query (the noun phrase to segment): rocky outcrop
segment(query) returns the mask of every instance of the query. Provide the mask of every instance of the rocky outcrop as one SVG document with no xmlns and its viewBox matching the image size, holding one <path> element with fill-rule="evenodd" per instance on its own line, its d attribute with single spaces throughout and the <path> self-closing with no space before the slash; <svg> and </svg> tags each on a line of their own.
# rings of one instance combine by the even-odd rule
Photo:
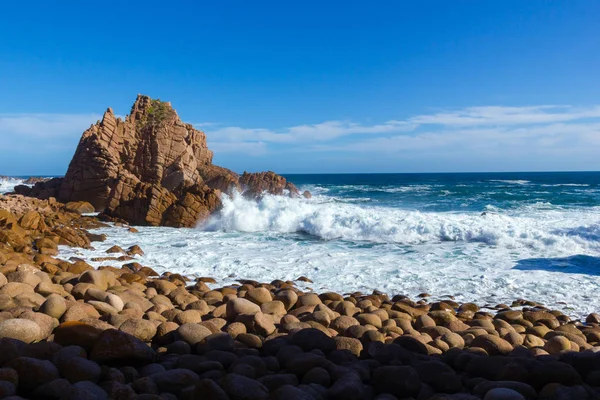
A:
<svg viewBox="0 0 600 400">
<path fill-rule="evenodd" d="M 24 182 L 24 184 L 28 185 L 32 185 L 38 183 L 49 181 L 49 180 L 53 178 L 39 177 L 28 177 Z"/>
<path fill-rule="evenodd" d="M 92 240 L 99 240 L 100 238 L 90 234 L 84 229 L 98 228 L 106 225 L 88 217 L 82 217 L 79 210 L 93 207 L 88 203 L 80 203 L 76 210 L 73 203 L 69 207 L 57 202 L 52 198 L 48 200 L 42 200 L 16 195 L 0 195 L 0 248 L 7 254 L 18 252 L 27 254 L 54 255 L 58 254 L 58 245 L 66 245 L 78 247 L 89 248 Z M 20 260 L 15 266 L 24 263 Z M 7 270 L 0 267 L 0 272 Z"/>
<path fill-rule="evenodd" d="M 124 220 L 135 225 L 163 225 L 179 227 L 190 227 L 220 208 L 220 192 L 241 191 L 250 197 L 259 197 L 262 193 L 299 195 L 298 189 L 284 178 L 272 172 L 238 175 L 232 171 L 212 164 L 213 153 L 207 148 L 206 135 L 189 124 L 182 122 L 170 103 L 154 100 L 146 96 L 138 95 L 129 115 L 123 120 L 116 117 L 109 107 L 102 119 L 84 132 L 64 178 L 54 179 L 36 184 L 33 188 L 21 185 L 14 190 L 18 193 L 45 199 L 54 197 L 63 202 L 90 202 L 97 211 L 103 211 L 105 215 Z"/>
<path fill-rule="evenodd" d="M 295 196 L 299 194 L 298 189 L 291 182 L 287 182 L 285 178 L 270 171 L 266 172 L 252 173 L 245 172 L 239 179 L 240 184 L 244 192 L 247 197 L 254 197 L 259 196 L 264 192 L 277 195 L 282 195 L 287 192 Z"/>
<path fill-rule="evenodd" d="M 14 192 L 17 194 L 33 197 L 44 200 L 57 197 L 62 183 L 64 178 L 54 178 L 47 181 L 37 183 L 32 187 L 25 185 L 18 185 L 14 188 Z"/>
</svg>

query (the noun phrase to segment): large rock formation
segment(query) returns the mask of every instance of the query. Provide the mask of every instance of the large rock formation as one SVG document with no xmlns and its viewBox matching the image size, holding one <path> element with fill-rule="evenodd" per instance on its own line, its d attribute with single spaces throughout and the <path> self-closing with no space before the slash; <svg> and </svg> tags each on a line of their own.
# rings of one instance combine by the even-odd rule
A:
<svg viewBox="0 0 600 400">
<path fill-rule="evenodd" d="M 257 197 L 264 193 L 298 195 L 298 189 L 284 178 L 272 172 L 238 175 L 232 171 L 212 164 L 213 153 L 207 148 L 206 135 L 189 124 L 183 123 L 169 103 L 138 95 L 129 115 L 123 120 L 116 117 L 109 107 L 101 120 L 84 132 L 64 178 L 59 178 L 37 184 L 32 188 L 21 186 L 16 189 L 17 193 L 43 198 L 55 197 L 61 201 L 86 201 L 109 216 L 119 218 L 138 225 L 192 226 L 220 207 L 220 192 L 238 190 L 251 197 Z"/>
</svg>

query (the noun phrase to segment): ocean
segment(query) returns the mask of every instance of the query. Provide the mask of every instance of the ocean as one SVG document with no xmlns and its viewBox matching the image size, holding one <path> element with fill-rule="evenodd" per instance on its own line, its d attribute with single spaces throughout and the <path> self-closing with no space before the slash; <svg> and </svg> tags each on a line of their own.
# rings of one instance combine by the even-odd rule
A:
<svg viewBox="0 0 600 400">
<path fill-rule="evenodd" d="M 93 257 L 104 256 L 107 248 L 116 244 L 122 247 L 139 244 L 146 253 L 137 260 L 159 272 L 171 271 L 194 276 L 212 276 L 222 284 L 235 283 L 239 278 L 268 282 L 275 279 L 294 280 L 301 276 L 308 277 L 313 283 L 298 282 L 301 287 L 342 292 L 380 290 L 391 294 L 404 294 L 414 298 L 423 292 L 435 299 L 451 297 L 459 301 L 474 301 L 481 305 L 511 304 L 516 299 L 532 300 L 580 317 L 600 308 L 600 172 L 557 172 L 550 173 L 380 174 L 286 175 L 299 189 L 312 191 L 312 199 L 266 196 L 257 203 L 236 195 L 223 198 L 223 210 L 194 229 L 140 227 L 135 235 L 122 228 L 114 227 L 97 230 L 109 236 L 106 242 L 94 244 L 95 250 L 61 248 L 63 256 Z M 2 180 L 0 187 L 5 190 L 13 184 Z M 103 262 L 94 265 L 120 264 Z"/>
</svg>

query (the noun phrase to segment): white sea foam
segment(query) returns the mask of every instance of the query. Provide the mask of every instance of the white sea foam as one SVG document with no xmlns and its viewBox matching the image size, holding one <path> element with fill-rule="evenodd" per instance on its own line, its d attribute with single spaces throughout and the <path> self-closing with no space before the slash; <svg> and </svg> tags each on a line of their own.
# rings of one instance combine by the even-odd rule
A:
<svg viewBox="0 0 600 400">
<path fill-rule="evenodd" d="M 374 189 L 376 191 L 388 193 L 396 193 L 419 192 L 426 192 L 432 189 L 432 185 L 412 185 L 408 186 L 393 187 L 385 188 L 387 187 Z"/>
<path fill-rule="evenodd" d="M 600 283 L 600 207 L 577 210 L 554 208 L 542 203 L 506 212 L 490 205 L 485 216 L 475 213 L 416 212 L 392 208 L 359 206 L 352 204 L 331 202 L 328 198 L 317 196 L 309 200 L 267 196 L 257 203 L 236 196 L 225 199 L 222 212 L 197 229 L 139 228 L 139 233 L 133 234 L 117 227 L 98 230 L 109 235 L 105 243 L 95 243 L 96 251 L 60 247 L 64 256 L 105 257 L 105 250 L 116 243 L 122 247 L 139 244 L 146 253 L 137 260 L 160 271 L 172 271 L 199 276 L 213 276 L 222 284 L 230 284 L 241 278 L 269 281 L 275 279 L 294 279 L 304 274 L 315 282 L 309 286 L 316 290 L 355 291 L 384 290 L 391 294 L 403 293 L 413 296 L 424 291 L 440 296 L 449 294 L 461 301 L 474 301 L 494 304 L 509 302 L 517 298 L 526 298 L 565 310 L 576 316 L 600 310 L 600 305 L 596 301 Z M 96 266 L 110 264 L 119 266 L 119 262 L 97 262 Z"/>
<path fill-rule="evenodd" d="M 591 185 L 587 184 L 583 184 L 569 183 L 563 183 L 559 184 L 543 184 L 540 186 L 547 187 L 563 187 L 561 186 L 568 187 L 588 187 Z"/>
<path fill-rule="evenodd" d="M 340 185 L 336 186 L 336 189 L 342 192 L 354 191 L 355 192 L 369 192 L 392 193 L 426 192 L 430 191 L 434 186 L 443 186 L 441 185 L 413 184 L 415 185 L 397 186 L 383 186 L 361 185 Z M 316 186 L 307 186 L 305 189 L 303 186 L 302 190 L 307 190 L 316 195 L 329 193 L 329 189 Z"/>
<path fill-rule="evenodd" d="M 495 182 L 511 184 L 520 185 L 527 185 L 531 183 L 530 181 L 526 180 L 490 180 L 490 182 Z"/>
<path fill-rule="evenodd" d="M 0 194 L 11 192 L 13 191 L 15 186 L 20 185 L 24 183 L 23 179 L 8 177 L 0 177 Z"/>
<path fill-rule="evenodd" d="M 253 232 L 306 233 L 324 240 L 338 239 L 382 243 L 415 244 L 447 242 L 479 242 L 497 246 L 545 248 L 549 245 L 558 245 L 576 251 L 584 251 L 594 244 L 568 237 L 563 237 L 552 233 L 554 229 L 563 228 L 562 223 L 571 224 L 575 216 L 566 213 L 547 203 L 538 203 L 526 206 L 529 214 L 518 215 L 497 213 L 482 215 L 478 212 L 462 213 L 431 213 L 383 207 L 369 207 L 350 204 L 324 203 L 318 199 L 308 201 L 278 196 L 266 196 L 259 202 L 248 200 L 239 195 L 223 197 L 223 210 L 200 226 L 201 230 L 231 232 Z M 596 222 L 600 224 L 600 213 L 594 217 Z M 544 211 L 533 215 L 537 211 Z M 557 223 L 557 219 L 564 222 Z"/>
</svg>

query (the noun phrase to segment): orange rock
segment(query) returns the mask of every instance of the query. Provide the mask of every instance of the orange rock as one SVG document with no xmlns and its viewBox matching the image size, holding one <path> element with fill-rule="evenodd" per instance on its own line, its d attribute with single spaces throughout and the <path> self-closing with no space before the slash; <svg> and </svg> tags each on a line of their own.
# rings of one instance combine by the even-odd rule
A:
<svg viewBox="0 0 600 400">
<path fill-rule="evenodd" d="M 25 186 L 19 187 L 17 192 L 41 198 L 56 197 L 60 200 L 68 203 L 66 208 L 75 212 L 102 211 L 109 218 L 120 220 L 137 225 L 162 225 L 178 227 L 192 227 L 221 206 L 220 193 L 243 189 L 248 197 L 258 197 L 264 192 L 281 195 L 299 196 L 298 189 L 284 178 L 272 172 L 267 172 L 238 175 L 232 171 L 212 164 L 213 153 L 208 148 L 205 134 L 182 121 L 169 103 L 138 95 L 129 115 L 123 120 L 116 117 L 110 107 L 104 114 L 102 119 L 84 132 L 64 178 L 59 178 L 37 183 L 32 189 Z"/>
<path fill-rule="evenodd" d="M 90 350 L 99 337 L 102 331 L 94 327 L 78 321 L 69 321 L 61 324 L 54 330 L 54 340 L 55 342 L 64 346 L 71 345 L 77 345 L 89 350 Z"/>
</svg>

